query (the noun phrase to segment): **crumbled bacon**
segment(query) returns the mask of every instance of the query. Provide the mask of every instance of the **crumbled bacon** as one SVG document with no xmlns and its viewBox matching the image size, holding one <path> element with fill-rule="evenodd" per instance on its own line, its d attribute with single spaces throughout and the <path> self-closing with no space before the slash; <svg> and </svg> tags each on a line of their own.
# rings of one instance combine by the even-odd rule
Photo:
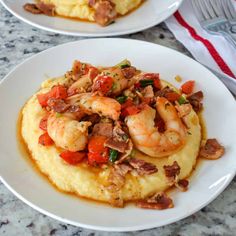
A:
<svg viewBox="0 0 236 236">
<path fill-rule="evenodd" d="M 175 162 L 171 165 L 165 165 L 163 166 L 165 173 L 166 177 L 170 179 L 172 181 L 174 181 L 175 180 L 177 175 L 179 175 L 180 171 L 180 167 L 176 161 L 173 161 Z"/>
<path fill-rule="evenodd" d="M 117 13 L 115 9 L 115 4 L 109 0 L 101 0 L 96 3 L 92 6 L 95 8 L 95 12 L 94 17 L 95 21 L 102 26 L 104 26 L 108 25 L 114 21 L 117 16 Z"/>
<path fill-rule="evenodd" d="M 109 138 L 113 137 L 112 136 L 113 125 L 110 123 L 98 123 L 94 125 L 92 133 L 93 136 L 104 136 Z"/>
<path fill-rule="evenodd" d="M 191 95 L 187 97 L 187 98 L 189 102 L 192 106 L 195 111 L 197 112 L 201 111 L 202 107 L 203 106 L 201 102 L 203 98 L 203 92 L 201 91 L 197 91 L 199 92 L 194 93 Z"/>
<path fill-rule="evenodd" d="M 70 105 L 65 103 L 65 101 L 61 99 L 51 98 L 50 98 L 47 103 L 49 108 L 55 112 L 62 113 L 66 111 L 67 111 L 70 106 Z"/>
<path fill-rule="evenodd" d="M 138 174 L 142 176 L 143 175 L 149 175 L 157 172 L 158 171 L 157 167 L 154 164 L 146 162 L 146 161 L 140 159 L 132 158 L 128 160 L 129 164 L 136 170 Z"/>
<path fill-rule="evenodd" d="M 166 97 L 166 94 L 171 93 L 173 93 L 175 91 L 173 90 L 167 86 L 162 89 L 156 92 L 155 95 L 157 97 Z"/>
<path fill-rule="evenodd" d="M 189 181 L 185 179 L 181 179 L 183 180 L 179 180 L 175 185 L 177 188 L 184 192 L 188 190 Z"/>
<path fill-rule="evenodd" d="M 82 120 L 83 121 L 88 121 L 92 123 L 92 125 L 94 125 L 100 122 L 101 121 L 101 117 L 97 114 L 94 113 L 94 114 L 84 116 Z"/>
<path fill-rule="evenodd" d="M 54 16 L 55 14 L 55 6 L 52 4 L 46 4 L 42 2 L 40 2 L 36 4 L 37 6 L 43 13 L 44 14 L 48 16 Z"/>
<path fill-rule="evenodd" d="M 131 66 L 129 67 L 124 68 L 120 71 L 122 71 L 124 77 L 128 79 L 130 79 L 135 75 L 137 70 L 136 69 L 135 67 Z"/>
<path fill-rule="evenodd" d="M 115 163 L 115 164 L 119 164 L 124 162 L 131 154 L 133 149 L 133 144 L 130 138 L 127 144 L 127 146 L 125 152 L 121 154 L 119 158 Z"/>
<path fill-rule="evenodd" d="M 118 165 L 114 165 L 109 175 L 108 180 L 110 183 L 109 187 L 108 185 L 108 190 L 110 191 L 111 195 L 110 204 L 116 207 L 123 207 L 123 200 L 120 196 L 120 191 L 119 191 L 123 186 L 125 183 L 125 175 L 132 170 L 132 167 L 128 165 L 124 164 L 120 164 Z"/>
<path fill-rule="evenodd" d="M 113 138 L 109 138 L 105 143 L 104 145 L 112 149 L 114 149 L 121 153 L 124 153 L 128 146 L 128 143 L 123 141 L 118 141 Z"/>
<path fill-rule="evenodd" d="M 24 10 L 25 10 L 33 14 L 43 14 L 42 10 L 39 9 L 36 4 L 33 4 L 27 3 L 23 6 Z"/>
<path fill-rule="evenodd" d="M 156 194 L 150 198 L 146 200 L 140 200 L 136 202 L 136 206 L 140 208 L 151 209 L 162 210 L 167 209 L 175 207 L 174 206 L 172 199 L 168 197 L 165 193 L 158 193 Z"/>
<path fill-rule="evenodd" d="M 204 147 L 203 146 L 200 150 L 199 156 L 208 159 L 213 160 L 218 159 L 224 154 L 225 150 L 225 148 L 221 145 L 219 143 L 216 139 L 208 139 Z"/>
</svg>

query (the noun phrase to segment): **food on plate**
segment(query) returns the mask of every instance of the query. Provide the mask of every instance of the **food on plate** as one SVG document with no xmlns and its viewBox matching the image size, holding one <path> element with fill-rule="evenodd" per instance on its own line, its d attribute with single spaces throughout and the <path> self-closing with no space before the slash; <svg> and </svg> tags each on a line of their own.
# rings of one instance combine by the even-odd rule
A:
<svg viewBox="0 0 236 236">
<path fill-rule="evenodd" d="M 64 76 L 47 80 L 42 83 L 40 90 L 29 99 L 22 110 L 21 134 L 33 160 L 39 168 L 57 188 L 65 192 L 73 193 L 79 196 L 103 202 L 107 202 L 116 207 L 123 207 L 126 201 L 135 201 L 138 207 L 150 209 L 165 209 L 174 207 L 174 201 L 165 193 L 171 186 L 175 186 L 182 191 L 187 191 L 189 183 L 188 178 L 194 169 L 199 156 L 209 159 L 219 159 L 224 153 L 224 147 L 215 139 L 204 140 L 199 115 L 203 107 L 203 91 L 195 91 L 195 82 L 190 80 L 182 84 L 180 89 L 176 89 L 173 85 L 162 79 L 158 73 L 147 73 L 136 69 L 127 59 L 112 67 L 95 66 L 75 60 L 71 69 Z"/>
<path fill-rule="evenodd" d="M 50 16 L 54 16 L 56 15 L 71 18 L 75 18 L 83 20 L 86 20 L 100 24 L 102 26 L 106 26 L 114 22 L 117 17 L 122 16 L 127 14 L 138 7 L 139 7 L 143 0 L 121 0 L 123 1 L 117 0 L 69 0 L 71 1 L 63 0 L 36 0 L 35 3 L 28 3 L 24 5 L 24 9 L 34 14 L 44 14 Z"/>
</svg>

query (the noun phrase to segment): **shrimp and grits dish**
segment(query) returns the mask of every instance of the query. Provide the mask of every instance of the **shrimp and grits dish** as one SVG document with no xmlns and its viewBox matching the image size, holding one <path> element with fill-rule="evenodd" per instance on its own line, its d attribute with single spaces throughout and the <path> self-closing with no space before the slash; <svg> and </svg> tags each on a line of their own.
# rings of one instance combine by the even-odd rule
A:
<svg viewBox="0 0 236 236">
<path fill-rule="evenodd" d="M 174 207 L 173 201 L 166 192 L 171 187 L 175 186 L 181 191 L 187 191 L 189 184 L 188 178 L 194 170 L 198 158 L 219 159 L 224 153 L 224 147 L 214 138 L 209 139 L 203 138 L 199 115 L 203 107 L 203 91 L 195 91 L 195 81 L 190 80 L 182 83 L 180 90 L 161 78 L 158 73 L 149 73 L 136 69 L 127 59 L 112 67 L 95 66 L 76 60 L 70 70 L 66 72 L 64 76 L 47 80 L 42 83 L 40 90 L 29 99 L 22 109 L 21 134 L 33 160 L 42 173 L 46 175 L 52 184 L 64 192 L 73 193 L 78 196 L 97 201 L 108 203 L 116 207 L 123 207 L 125 203 L 131 201 L 135 202 L 137 207 L 160 210 Z"/>
<path fill-rule="evenodd" d="M 23 6 L 25 10 L 34 14 L 44 14 L 50 16 L 56 16 L 56 15 L 69 18 L 74 19 L 86 20 L 91 22 L 95 22 L 102 26 L 106 26 L 114 22 L 117 17 L 126 15 L 132 11 L 140 6 L 143 0 L 36 0 L 35 3 L 28 3 Z"/>
</svg>

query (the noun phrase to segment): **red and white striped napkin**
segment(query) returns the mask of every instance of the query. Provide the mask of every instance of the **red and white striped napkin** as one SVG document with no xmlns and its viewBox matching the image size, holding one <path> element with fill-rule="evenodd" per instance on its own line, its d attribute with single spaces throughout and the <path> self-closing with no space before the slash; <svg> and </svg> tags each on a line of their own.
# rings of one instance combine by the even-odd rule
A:
<svg viewBox="0 0 236 236">
<path fill-rule="evenodd" d="M 182 4 L 179 10 L 172 16 L 165 21 L 168 28 L 172 31 L 176 38 L 178 40 L 188 49 L 196 60 L 217 72 L 224 75 L 224 78 L 220 76 L 222 80 L 231 91 L 236 95 L 236 49 L 222 36 L 218 36 L 210 34 L 205 30 L 201 27 L 196 17 L 193 9 L 190 0 L 185 0 Z M 235 9 L 236 7 L 236 2 L 234 1 Z"/>
</svg>

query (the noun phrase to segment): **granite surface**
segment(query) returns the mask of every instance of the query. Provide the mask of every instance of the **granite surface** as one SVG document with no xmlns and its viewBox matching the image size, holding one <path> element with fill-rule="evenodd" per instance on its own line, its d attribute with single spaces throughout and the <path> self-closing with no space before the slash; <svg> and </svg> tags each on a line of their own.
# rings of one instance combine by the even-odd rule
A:
<svg viewBox="0 0 236 236">
<path fill-rule="evenodd" d="M 94 231 L 67 225 L 55 220 L 40 213 L 28 206 L 16 198 L 0 181 L 0 235 L 4 235 L 11 236 L 16 235 L 20 236 L 31 235 L 55 235 L 64 236 L 89 235 L 93 236 L 108 235 L 120 236 L 126 235 L 137 235 L 141 236 L 152 235 L 184 235 L 188 236 L 193 235 L 236 235 L 236 179 L 234 179 L 227 189 L 215 200 L 206 207 L 197 213 L 185 219 L 173 224 L 167 226 L 149 230 L 127 233 L 113 233 Z M 34 54 L 53 46 L 67 42 L 78 40 L 79 38 L 75 37 L 59 35 L 40 30 L 23 23 L 13 16 L 0 6 L 0 80 L 12 69 L 19 63 Z M 161 24 L 148 30 L 132 35 L 124 36 L 124 38 L 130 38 L 139 39 L 152 42 L 170 47 L 189 55 L 187 51 L 181 44 L 177 42 L 172 34 L 168 30 L 164 24 Z"/>
</svg>

